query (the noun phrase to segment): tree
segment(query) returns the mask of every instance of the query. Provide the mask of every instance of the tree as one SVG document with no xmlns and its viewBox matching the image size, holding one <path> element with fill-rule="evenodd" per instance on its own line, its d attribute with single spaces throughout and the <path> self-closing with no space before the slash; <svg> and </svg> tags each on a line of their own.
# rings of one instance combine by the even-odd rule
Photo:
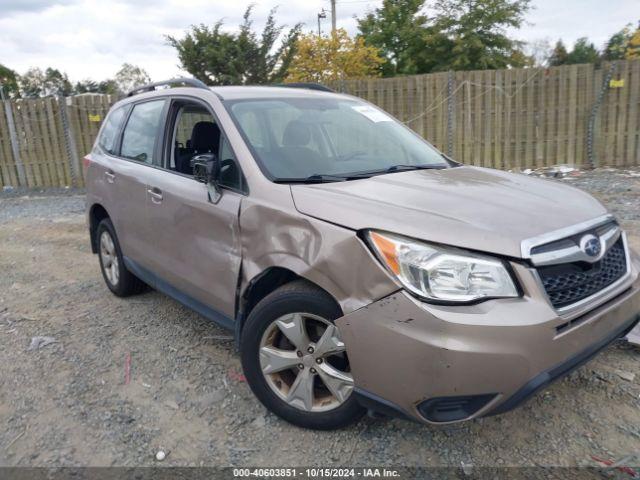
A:
<svg viewBox="0 0 640 480">
<path fill-rule="evenodd" d="M 506 32 L 508 28 L 519 28 L 524 21 L 524 15 L 530 10 L 530 0 L 436 0 L 434 7 L 436 12 L 436 30 L 447 37 L 450 43 L 450 56 L 436 66 L 437 70 L 451 69 L 456 70 L 495 69 L 524 66 L 531 63 L 531 59 L 522 53 L 523 43 L 510 38 Z"/>
<path fill-rule="evenodd" d="M 67 74 L 60 71 L 49 67 L 44 72 L 39 68 L 31 68 L 23 75 L 19 79 L 20 88 L 24 97 L 28 98 L 32 98 L 52 96 L 67 96 L 73 93 L 73 88 L 68 78 Z"/>
<path fill-rule="evenodd" d="M 605 45 L 602 54 L 603 60 L 611 61 L 624 59 L 628 43 L 632 36 L 631 23 L 624 27 L 624 28 L 612 35 Z"/>
<path fill-rule="evenodd" d="M 423 73 L 429 69 L 425 61 L 431 52 L 427 51 L 428 36 L 430 32 L 428 26 L 429 20 L 427 16 L 421 13 L 426 0 L 384 0 L 382 6 L 369 13 L 363 18 L 357 20 L 359 32 L 359 37 L 363 38 L 366 44 L 376 48 L 387 61 L 383 66 L 383 75 L 390 76 L 401 74 L 408 74 Z"/>
<path fill-rule="evenodd" d="M 523 43 L 507 36 L 507 29 L 520 27 L 530 7 L 530 0 L 432 0 L 426 5 L 435 15 L 430 20 L 423 12 L 426 0 L 384 0 L 382 7 L 358 20 L 360 33 L 367 44 L 379 48 L 390 64 L 384 70 L 385 75 L 405 74 L 449 70 L 493 69 L 531 65 L 534 60 L 523 52 Z"/>
<path fill-rule="evenodd" d="M 549 59 L 549 66 L 558 66 L 566 64 L 568 59 L 568 53 L 566 48 L 562 40 L 558 40 L 553 50 Z"/>
<path fill-rule="evenodd" d="M 588 38 L 582 37 L 576 41 L 572 50 L 568 55 L 566 60 L 566 64 L 595 63 L 599 61 L 600 55 L 594 44 L 589 42 Z"/>
<path fill-rule="evenodd" d="M 379 55 L 377 49 L 366 45 L 363 38 L 352 39 L 344 29 L 339 29 L 334 33 L 322 37 L 312 34 L 302 36 L 298 41 L 296 53 L 288 70 L 286 81 L 293 82 L 310 82 L 327 83 L 342 79 L 375 76 L 380 75 L 380 66 L 385 62 Z"/>
<path fill-rule="evenodd" d="M 115 76 L 115 82 L 119 91 L 123 93 L 129 92 L 137 87 L 150 83 L 150 78 L 147 72 L 140 67 L 125 62 Z"/>
<path fill-rule="evenodd" d="M 625 52 L 625 59 L 640 59 L 640 25 L 631 36 L 629 39 Z"/>
<path fill-rule="evenodd" d="M 553 54 L 554 49 L 550 45 L 549 39 L 545 38 L 541 39 L 537 39 L 527 43 L 524 47 L 524 53 L 531 61 L 533 66 L 540 67 L 544 67 L 548 65 Z"/>
<path fill-rule="evenodd" d="M 220 20 L 211 27 L 202 24 L 191 28 L 181 40 L 168 35 L 167 40 L 177 51 L 181 67 L 200 80 L 210 85 L 247 84 L 265 84 L 282 82 L 295 53 L 295 45 L 300 33 L 301 24 L 298 24 L 283 34 L 285 26 L 277 26 L 275 19 L 276 9 L 272 9 L 268 15 L 265 27 L 260 35 L 253 32 L 251 16 L 252 6 L 246 9 L 238 34 L 221 31 L 224 23 Z M 276 44 L 282 35 L 282 39 L 276 49 Z"/>
<path fill-rule="evenodd" d="M 3 92 L 6 96 L 11 98 L 15 98 L 20 96 L 18 81 L 18 74 L 14 71 L 4 65 L 0 64 L 0 88 L 3 88 Z"/>
<path fill-rule="evenodd" d="M 45 76 L 43 71 L 38 68 L 31 68 L 20 77 L 20 88 L 24 97 L 29 98 L 36 98 L 42 96 L 44 90 Z"/>
<path fill-rule="evenodd" d="M 82 81 L 77 82 L 74 87 L 74 93 L 77 94 L 91 93 L 102 94 L 115 94 L 119 92 L 118 86 L 115 81 L 110 79 L 99 82 L 87 79 Z"/>
</svg>

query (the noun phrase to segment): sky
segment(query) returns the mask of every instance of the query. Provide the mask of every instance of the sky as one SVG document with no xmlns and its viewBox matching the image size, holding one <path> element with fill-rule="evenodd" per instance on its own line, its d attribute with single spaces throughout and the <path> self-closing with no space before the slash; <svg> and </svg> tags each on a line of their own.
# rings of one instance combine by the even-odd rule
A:
<svg viewBox="0 0 640 480">
<path fill-rule="evenodd" d="M 317 12 L 330 8 L 329 0 L 254 0 L 54 0 L 0 0 L 0 63 L 22 74 L 30 67 L 54 67 L 66 72 L 72 81 L 87 79 L 100 80 L 113 77 L 124 61 L 145 68 L 154 81 L 182 75 L 175 50 L 166 43 L 165 35 L 181 36 L 193 24 L 212 24 L 223 18 L 226 29 L 233 30 L 241 21 L 246 6 L 254 2 L 254 26 L 259 29 L 271 8 L 278 6 L 277 21 L 290 26 L 303 21 L 305 31 L 317 31 Z M 640 18 L 640 0 L 532 0 L 533 10 L 527 14 L 527 24 L 512 34 L 518 39 L 531 42 L 546 39 L 553 43 L 560 37 L 570 46 L 578 37 L 587 36 L 599 47 L 614 33 L 630 22 L 636 23 Z M 382 0 L 337 0 L 337 24 L 353 34 L 357 31 L 354 16 L 360 16 L 381 5 Z M 322 25 L 324 31 L 330 29 L 330 14 Z"/>
</svg>

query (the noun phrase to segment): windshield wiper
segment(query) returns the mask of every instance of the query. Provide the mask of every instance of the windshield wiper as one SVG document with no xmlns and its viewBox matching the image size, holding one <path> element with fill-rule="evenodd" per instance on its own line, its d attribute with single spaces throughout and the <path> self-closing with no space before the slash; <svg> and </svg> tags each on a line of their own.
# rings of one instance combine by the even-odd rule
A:
<svg viewBox="0 0 640 480">
<path fill-rule="evenodd" d="M 391 173 L 401 171 L 417 170 L 428 169 L 442 169 L 447 168 L 447 165 L 439 164 L 434 164 L 412 165 L 406 165 L 400 164 L 391 166 L 386 169 L 385 173 Z"/>
<path fill-rule="evenodd" d="M 442 164 L 405 165 L 400 164 L 388 167 L 384 169 L 374 170 L 362 172 L 343 174 L 345 175 L 321 174 L 314 174 L 304 178 L 277 178 L 273 180 L 276 183 L 305 183 L 309 184 L 316 183 L 324 183 L 341 182 L 350 180 L 365 179 L 373 176 L 404 171 L 435 169 L 443 169 L 449 166 Z"/>
<path fill-rule="evenodd" d="M 417 170 L 440 169 L 444 169 L 449 167 L 443 164 L 433 164 L 413 165 L 409 165 L 399 164 L 388 167 L 384 169 L 368 171 L 350 175 L 351 178 L 367 178 L 372 176 L 398 172 L 405 171 Z"/>
<path fill-rule="evenodd" d="M 314 174 L 304 178 L 278 178 L 273 181 L 276 183 L 326 183 L 346 181 L 348 180 L 348 177 L 326 174 Z"/>
</svg>

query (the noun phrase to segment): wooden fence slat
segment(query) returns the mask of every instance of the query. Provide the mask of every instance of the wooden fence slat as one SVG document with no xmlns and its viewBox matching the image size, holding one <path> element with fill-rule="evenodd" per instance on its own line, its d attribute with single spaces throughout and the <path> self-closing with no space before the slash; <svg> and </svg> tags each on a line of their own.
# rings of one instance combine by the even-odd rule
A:
<svg viewBox="0 0 640 480">
<path fill-rule="evenodd" d="M 628 103 L 629 107 L 628 118 L 628 124 L 626 128 L 627 135 L 626 142 L 626 156 L 625 165 L 638 165 L 640 162 L 640 140 L 638 132 L 639 121 L 638 116 L 640 110 L 638 105 L 640 100 L 640 60 L 630 62 L 629 67 L 628 85 L 623 86 L 629 90 L 628 97 Z"/>
<path fill-rule="evenodd" d="M 621 63 L 619 67 L 620 74 L 618 79 L 624 82 L 622 87 L 617 89 L 617 98 L 618 102 L 616 132 L 616 157 L 618 166 L 622 166 L 627 165 L 626 138 L 626 134 L 630 134 L 631 131 L 627 129 L 627 119 L 629 100 L 629 86 L 630 81 L 629 74 L 629 64 L 625 63 Z"/>
<path fill-rule="evenodd" d="M 2 185 L 19 186 L 17 171 L 10 142 L 9 129 L 7 122 L 4 102 L 0 102 L 0 169 L 2 176 Z"/>
</svg>

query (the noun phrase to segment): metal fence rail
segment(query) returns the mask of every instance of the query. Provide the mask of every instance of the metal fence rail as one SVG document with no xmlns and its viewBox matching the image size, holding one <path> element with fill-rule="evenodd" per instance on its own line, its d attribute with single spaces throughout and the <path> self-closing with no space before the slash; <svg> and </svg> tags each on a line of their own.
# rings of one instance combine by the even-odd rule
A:
<svg viewBox="0 0 640 480">
<path fill-rule="evenodd" d="M 367 99 L 388 111 L 452 157 L 465 163 L 503 169 L 526 169 L 565 163 L 577 166 L 623 166 L 640 165 L 640 60 L 605 63 L 599 66 L 588 64 L 557 67 L 440 73 L 383 79 L 345 80 L 332 86 L 338 90 Z M 4 185 L 34 187 L 83 186 L 80 160 L 91 148 L 101 123 L 116 97 L 105 95 L 83 95 L 72 97 L 0 101 L 0 183 Z"/>
</svg>

